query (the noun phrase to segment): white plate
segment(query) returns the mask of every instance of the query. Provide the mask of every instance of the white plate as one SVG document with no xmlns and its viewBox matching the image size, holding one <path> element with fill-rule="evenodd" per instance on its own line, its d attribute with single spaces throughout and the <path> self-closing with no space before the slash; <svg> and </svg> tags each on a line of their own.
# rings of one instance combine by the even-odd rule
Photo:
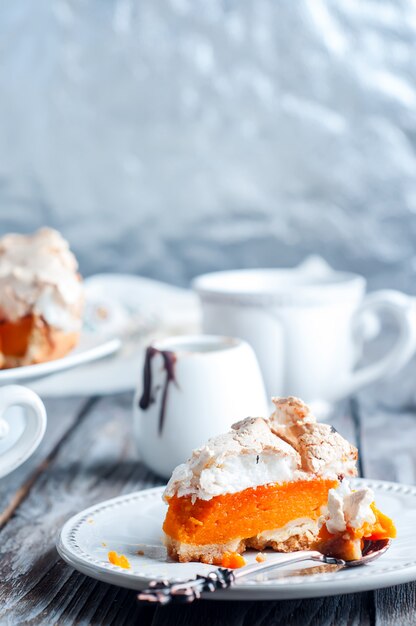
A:
<svg viewBox="0 0 416 626">
<path fill-rule="evenodd" d="M 64 357 L 55 360 L 37 364 L 0 370 L 0 385 L 27 382 L 39 379 L 71 369 L 103 358 L 112 355 L 121 348 L 121 340 L 114 338 L 109 340 L 94 338 L 82 334 L 77 348 Z"/>
<path fill-rule="evenodd" d="M 199 324 L 199 309 L 196 296 L 192 292 L 157 281 L 136 276 L 121 274 L 99 274 L 85 280 L 86 307 L 83 337 L 96 342 L 102 342 L 114 337 L 121 337 L 123 346 L 113 358 L 102 361 L 42 380 L 30 386 L 43 397 L 71 395 L 105 395 L 135 389 L 141 374 L 145 348 L 153 339 L 176 334 L 182 334 L 195 331 Z"/>
<path fill-rule="evenodd" d="M 161 499 L 163 488 L 156 488 L 121 496 L 89 508 L 69 520 L 62 529 L 57 548 L 62 558 L 79 571 L 96 579 L 124 587 L 139 590 L 146 586 L 151 579 L 185 580 L 212 570 L 213 566 L 196 563 L 179 564 L 169 561 L 161 541 L 161 530 L 166 508 Z M 299 575 L 299 565 L 262 575 L 261 579 L 242 582 L 228 590 L 205 595 L 217 599 L 278 599 L 301 598 L 356 592 L 385 587 L 416 580 L 416 487 L 387 482 L 356 479 L 353 484 L 370 487 L 374 490 L 377 504 L 382 511 L 393 518 L 397 526 L 398 536 L 387 553 L 377 561 L 365 567 L 326 573 Z M 108 550 L 114 550 L 127 556 L 131 565 L 131 570 L 122 569 L 108 562 L 107 556 Z M 253 551 L 245 554 L 246 560 L 252 563 L 257 553 Z M 279 559 L 279 555 L 272 553 L 269 558 Z"/>
</svg>

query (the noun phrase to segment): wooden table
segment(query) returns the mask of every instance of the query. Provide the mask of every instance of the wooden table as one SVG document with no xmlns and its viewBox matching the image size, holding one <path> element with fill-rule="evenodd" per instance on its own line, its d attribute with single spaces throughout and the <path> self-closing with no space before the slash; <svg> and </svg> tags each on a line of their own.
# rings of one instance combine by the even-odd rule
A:
<svg viewBox="0 0 416 626">
<path fill-rule="evenodd" d="M 156 607 L 138 605 L 134 592 L 95 581 L 75 571 L 60 559 L 54 546 L 60 528 L 69 517 L 86 507 L 105 499 L 135 490 L 161 484 L 160 480 L 138 462 L 131 435 L 131 394 L 110 397 L 83 399 L 75 398 L 46 401 L 49 423 L 46 437 L 35 455 L 22 467 L 0 483 L 1 541 L 0 624 L 113 624 L 118 626 L 135 623 L 173 626 L 177 624 L 285 625 L 384 625 L 399 626 L 416 624 L 416 583 L 365 593 L 299 601 L 224 602 L 203 601 L 187 606 Z M 359 447 L 362 476 L 415 483 L 416 455 L 416 415 L 410 412 L 397 415 L 353 400 L 340 409 L 333 422 L 337 429 Z"/>
</svg>

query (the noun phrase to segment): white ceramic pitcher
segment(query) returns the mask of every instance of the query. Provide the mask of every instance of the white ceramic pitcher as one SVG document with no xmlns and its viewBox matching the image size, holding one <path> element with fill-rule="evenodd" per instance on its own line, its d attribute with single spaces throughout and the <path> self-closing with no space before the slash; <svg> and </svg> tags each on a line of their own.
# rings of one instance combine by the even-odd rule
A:
<svg viewBox="0 0 416 626">
<path fill-rule="evenodd" d="M 244 338 L 253 348 L 258 358 L 269 395 L 296 395 L 308 402 L 331 403 L 386 375 L 395 373 L 409 361 L 416 348 L 416 313 L 412 298 L 393 290 L 378 291 L 366 295 L 366 281 L 361 275 L 333 271 L 317 258 L 295 269 L 257 269 L 219 272 L 203 275 L 195 279 L 193 285 L 200 297 L 202 305 L 204 332 L 225 334 Z M 365 367 L 355 368 L 366 338 L 362 331 L 363 321 L 376 320 L 382 311 L 387 311 L 395 320 L 397 327 L 397 339 L 386 355 Z"/>
<path fill-rule="evenodd" d="M 186 461 L 193 449 L 206 443 L 207 439 L 227 431 L 233 423 L 249 416 L 264 416 L 268 414 L 268 403 L 259 366 L 252 348 L 245 341 L 228 337 L 194 335 L 173 337 L 156 342 L 147 349 L 143 372 L 134 401 L 134 416 L 136 443 L 142 460 L 159 475 L 169 477 L 175 466 Z"/>
</svg>

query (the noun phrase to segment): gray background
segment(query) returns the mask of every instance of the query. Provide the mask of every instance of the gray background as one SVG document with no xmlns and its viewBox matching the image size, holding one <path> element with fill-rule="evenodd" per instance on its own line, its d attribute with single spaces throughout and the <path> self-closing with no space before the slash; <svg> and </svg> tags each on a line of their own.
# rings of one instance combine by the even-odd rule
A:
<svg viewBox="0 0 416 626">
<path fill-rule="evenodd" d="M 16 0 L 0 3 L 0 231 L 30 231 L 45 223 L 59 228 L 70 241 L 85 275 L 107 270 L 136 272 L 184 285 L 198 272 L 229 267 L 292 265 L 311 252 L 318 252 L 335 266 L 366 273 L 372 287 L 395 286 L 415 293 L 416 171 L 416 4 L 410 0 L 373 1 L 359 0 L 286 0 Z"/>
</svg>

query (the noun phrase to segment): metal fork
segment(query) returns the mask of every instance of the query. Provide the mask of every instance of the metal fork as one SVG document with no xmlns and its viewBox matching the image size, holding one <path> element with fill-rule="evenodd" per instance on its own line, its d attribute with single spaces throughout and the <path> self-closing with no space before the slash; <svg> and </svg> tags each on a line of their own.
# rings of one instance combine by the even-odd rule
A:
<svg viewBox="0 0 416 626">
<path fill-rule="evenodd" d="M 339 565 L 340 569 L 360 566 L 370 563 L 384 554 L 390 546 L 390 540 L 380 540 L 376 541 L 365 541 L 362 558 L 356 560 L 348 561 L 325 555 L 317 551 L 300 551 L 287 554 L 278 560 L 271 559 L 261 563 L 251 564 L 236 570 L 221 568 L 214 570 L 205 576 L 200 575 L 193 579 L 186 581 L 174 583 L 164 580 L 159 581 L 155 580 L 150 583 L 148 588 L 138 594 L 139 601 L 154 602 L 161 604 L 167 604 L 171 602 L 182 603 L 189 603 L 200 598 L 202 593 L 211 592 L 221 589 L 227 589 L 239 581 L 286 565 L 309 560 L 329 565 Z"/>
</svg>

